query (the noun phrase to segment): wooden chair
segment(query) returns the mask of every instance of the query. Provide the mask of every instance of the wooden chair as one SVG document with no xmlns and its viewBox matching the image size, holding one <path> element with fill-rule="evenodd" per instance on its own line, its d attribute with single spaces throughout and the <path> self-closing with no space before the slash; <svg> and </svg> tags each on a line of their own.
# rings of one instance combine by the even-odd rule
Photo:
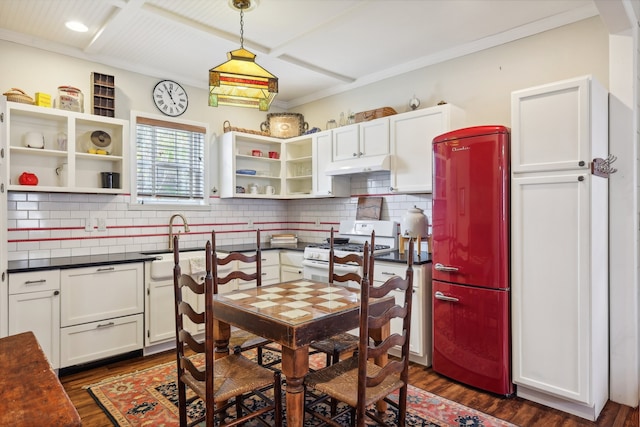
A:
<svg viewBox="0 0 640 427">
<path fill-rule="evenodd" d="M 359 338 L 352 334 L 346 332 L 337 334 L 325 340 L 316 341 L 310 345 L 310 349 L 326 354 L 326 367 L 339 361 L 341 355 L 347 352 L 357 351 Z M 328 278 L 330 283 L 354 281 L 361 284 L 362 276 L 353 272 L 342 275 L 335 273 L 335 263 L 351 263 L 364 267 L 364 260 L 363 256 L 355 253 L 341 257 L 335 256 L 334 245 L 334 230 L 332 227 L 330 237 L 329 268 L 329 274 Z M 372 248 L 369 264 L 369 276 L 372 280 L 374 263 L 373 258 L 373 249 Z M 371 248 L 375 247 L 375 232 L 373 232 L 371 238 Z"/>
<path fill-rule="evenodd" d="M 365 417 L 369 417 L 381 425 L 387 425 L 375 411 L 366 411 L 367 407 L 382 400 L 398 408 L 398 426 L 405 427 L 406 415 L 409 355 L 410 324 L 413 286 L 413 257 L 409 257 L 405 278 L 394 276 L 378 287 L 374 287 L 369 284 L 366 267 L 362 285 L 360 315 L 360 338 L 358 354 L 308 375 L 305 379 L 305 386 L 347 404 L 352 416 L 350 425 L 365 426 Z M 404 295 L 404 304 L 400 306 L 396 304 L 378 317 L 369 313 L 369 298 L 381 298 L 389 295 L 396 290 L 400 290 Z M 379 327 L 394 318 L 402 318 L 402 334 L 392 334 L 380 343 L 372 343 L 369 339 L 369 328 Z M 377 358 L 386 354 L 390 348 L 397 345 L 402 347 L 399 359 L 391 359 L 382 367 L 370 362 L 370 358 Z M 339 426 L 334 420 L 344 412 L 328 417 L 313 410 L 315 403 L 307 407 L 308 412 L 330 425 Z M 399 397 L 397 403 L 387 397 L 399 389 Z M 409 244 L 409 253 L 413 254 L 413 240 Z M 365 264 L 369 258 L 365 256 Z"/>
<path fill-rule="evenodd" d="M 249 255 L 239 252 L 234 252 L 224 256 L 218 256 L 216 252 L 216 234 L 214 229 L 211 236 L 213 261 L 212 268 L 212 273 L 214 285 L 214 294 L 218 294 L 220 288 L 236 279 L 247 282 L 250 281 L 255 281 L 257 287 L 262 286 L 262 256 L 260 230 L 256 231 L 256 250 L 254 255 Z M 255 348 L 257 352 L 257 360 L 260 365 L 264 365 L 263 354 L 263 347 L 272 342 L 252 333 L 239 329 L 232 329 L 229 344 L 230 348 L 242 352 Z M 226 274 L 220 273 L 220 268 L 225 266 L 235 261 L 239 263 L 238 268 Z M 249 273 L 240 269 L 244 266 L 250 266 L 255 264 L 255 272 Z M 280 360 L 274 360 L 265 366 L 271 366 L 281 362 Z M 280 350 L 275 348 L 269 347 L 268 349 L 273 352 L 280 352 Z"/>
<path fill-rule="evenodd" d="M 282 402 L 280 373 L 265 368 L 237 353 L 215 360 L 214 327 L 212 261 L 212 249 L 209 241 L 206 246 L 206 275 L 204 284 L 197 284 L 190 275 L 182 274 L 179 262 L 178 236 L 174 240 L 174 281 L 176 328 L 177 376 L 179 419 L 181 427 L 192 426 L 202 422 L 202 418 L 188 422 L 187 417 L 187 405 L 198 398 L 204 402 L 206 427 L 212 427 L 225 421 L 225 426 L 241 425 L 250 419 L 261 417 L 267 412 L 273 410 L 276 426 L 282 426 Z M 205 295 L 205 312 L 197 312 L 184 297 L 185 287 L 197 295 Z M 196 325 L 205 323 L 205 342 L 197 341 L 185 326 L 187 318 Z M 266 405 L 253 412 L 243 403 L 245 399 L 252 396 L 262 399 Z M 235 407 L 237 416 L 228 421 L 227 412 L 230 407 Z M 204 354 L 204 365 L 194 362 L 194 354 Z M 274 395 L 273 399 L 266 397 L 265 391 L 272 388 Z M 187 399 L 187 386 L 194 392 L 194 396 Z M 263 424 L 270 425 L 263 420 Z"/>
</svg>

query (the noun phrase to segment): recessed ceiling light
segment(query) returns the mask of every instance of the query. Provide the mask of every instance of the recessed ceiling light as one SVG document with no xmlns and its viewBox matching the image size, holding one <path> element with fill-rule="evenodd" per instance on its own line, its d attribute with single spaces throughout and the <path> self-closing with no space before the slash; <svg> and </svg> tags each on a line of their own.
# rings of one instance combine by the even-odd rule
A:
<svg viewBox="0 0 640 427">
<path fill-rule="evenodd" d="M 65 26 L 69 29 L 73 31 L 80 32 L 86 32 L 88 31 L 88 27 L 82 23 L 77 21 L 69 21 L 65 23 Z"/>
</svg>

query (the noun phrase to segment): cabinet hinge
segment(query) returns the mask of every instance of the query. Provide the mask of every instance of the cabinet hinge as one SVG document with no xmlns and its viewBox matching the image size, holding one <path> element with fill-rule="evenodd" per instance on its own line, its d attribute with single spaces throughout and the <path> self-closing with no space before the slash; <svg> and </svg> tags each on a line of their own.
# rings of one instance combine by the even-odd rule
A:
<svg viewBox="0 0 640 427">
<path fill-rule="evenodd" d="M 0 113 L 0 123 L 3 123 L 4 121 L 4 113 Z"/>
<path fill-rule="evenodd" d="M 147 330 L 147 337 L 150 338 L 150 332 L 151 331 Z"/>
</svg>

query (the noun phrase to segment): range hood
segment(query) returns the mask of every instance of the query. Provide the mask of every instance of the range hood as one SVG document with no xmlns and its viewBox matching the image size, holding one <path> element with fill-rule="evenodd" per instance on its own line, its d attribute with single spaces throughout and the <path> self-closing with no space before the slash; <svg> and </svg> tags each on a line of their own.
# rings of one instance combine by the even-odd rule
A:
<svg viewBox="0 0 640 427">
<path fill-rule="evenodd" d="M 390 171 L 390 155 L 379 155 L 377 156 L 369 156 L 335 162 L 330 163 L 325 170 L 325 174 L 333 176 L 338 175 L 344 175 L 364 173 L 379 171 Z"/>
</svg>

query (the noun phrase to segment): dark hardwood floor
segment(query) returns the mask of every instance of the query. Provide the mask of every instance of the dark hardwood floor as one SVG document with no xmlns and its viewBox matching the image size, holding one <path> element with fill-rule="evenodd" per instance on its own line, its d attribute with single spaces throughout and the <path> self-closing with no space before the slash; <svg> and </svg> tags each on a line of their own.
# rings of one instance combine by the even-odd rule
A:
<svg viewBox="0 0 640 427">
<path fill-rule="evenodd" d="M 607 403 L 596 423 L 516 397 L 503 398 L 453 382 L 435 373 L 429 368 L 425 368 L 419 365 L 412 365 L 410 369 L 411 384 L 420 388 L 523 427 L 536 426 L 553 427 L 586 426 L 611 427 L 639 427 L 639 410 L 611 402 Z M 109 377 L 128 373 L 147 368 L 157 364 L 175 360 L 175 352 L 171 351 L 151 356 L 138 357 L 75 373 L 63 375 L 60 379 L 65 389 L 79 413 L 85 427 L 100 427 L 113 425 L 83 387 Z"/>
</svg>

